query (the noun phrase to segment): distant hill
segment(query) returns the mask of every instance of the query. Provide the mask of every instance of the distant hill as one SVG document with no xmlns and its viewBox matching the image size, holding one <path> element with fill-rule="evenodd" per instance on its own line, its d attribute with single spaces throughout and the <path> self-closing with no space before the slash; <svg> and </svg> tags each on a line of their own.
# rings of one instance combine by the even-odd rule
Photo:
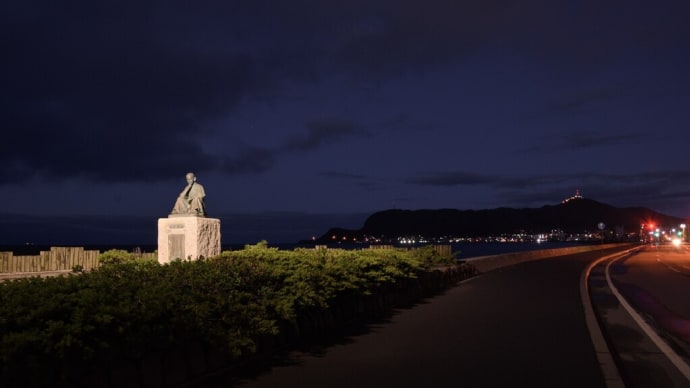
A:
<svg viewBox="0 0 690 388">
<path fill-rule="evenodd" d="M 608 229 L 616 229 L 628 232 L 638 232 L 642 224 L 654 223 L 659 226 L 677 227 L 686 220 L 676 217 L 668 216 L 643 207 L 618 208 L 589 199 L 580 198 L 556 205 L 549 205 L 538 208 L 501 208 L 482 210 L 463 210 L 449 209 L 427 210 L 388 210 L 377 212 L 368 217 L 361 229 L 355 230 L 339 228 L 333 228 L 319 238 L 318 242 L 332 241 L 333 237 L 350 239 L 355 238 L 360 239 L 366 236 L 393 238 L 399 236 L 415 236 L 419 235 L 427 237 L 456 236 L 471 237 L 518 233 L 547 233 L 555 229 L 560 229 L 565 233 L 574 234 L 598 230 L 597 225 L 602 221 Z"/>
</svg>

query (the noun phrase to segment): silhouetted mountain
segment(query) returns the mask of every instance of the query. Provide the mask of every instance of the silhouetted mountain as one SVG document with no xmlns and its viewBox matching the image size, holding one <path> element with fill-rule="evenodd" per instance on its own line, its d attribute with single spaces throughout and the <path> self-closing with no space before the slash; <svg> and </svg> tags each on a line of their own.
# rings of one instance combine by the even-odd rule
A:
<svg viewBox="0 0 690 388">
<path fill-rule="evenodd" d="M 646 208 L 638 207 L 618 208 L 589 199 L 580 198 L 556 205 L 549 205 L 538 208 L 527 208 L 517 209 L 505 207 L 487 210 L 463 210 L 449 209 L 427 210 L 386 210 L 372 214 L 358 231 L 334 227 L 316 241 L 329 243 L 334 237 L 339 240 L 344 238 L 350 240 L 354 238 L 360 239 L 366 236 L 390 238 L 401 236 L 423 236 L 430 237 L 453 236 L 472 237 L 519 233 L 546 233 L 557 229 L 569 234 L 574 234 L 598 230 L 598 223 L 604 223 L 608 230 L 622 230 L 626 232 L 638 232 L 642 224 L 653 223 L 660 226 L 677 227 L 686 220 L 679 218 L 665 215 Z"/>
</svg>

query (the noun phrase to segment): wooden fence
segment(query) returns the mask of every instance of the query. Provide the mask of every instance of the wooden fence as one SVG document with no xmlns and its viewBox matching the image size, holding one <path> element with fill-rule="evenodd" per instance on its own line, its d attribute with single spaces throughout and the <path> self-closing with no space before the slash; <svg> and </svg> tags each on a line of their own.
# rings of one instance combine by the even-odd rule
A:
<svg viewBox="0 0 690 388">
<path fill-rule="evenodd" d="M 22 255 L 16 256 L 11 252 L 0 252 L 0 273 L 33 272 L 41 272 L 71 270 L 76 266 L 80 266 L 85 270 L 96 268 L 98 265 L 98 258 L 101 253 L 97 250 L 91 250 L 85 251 L 83 247 L 51 247 L 49 251 L 41 251 L 39 255 Z"/>
</svg>

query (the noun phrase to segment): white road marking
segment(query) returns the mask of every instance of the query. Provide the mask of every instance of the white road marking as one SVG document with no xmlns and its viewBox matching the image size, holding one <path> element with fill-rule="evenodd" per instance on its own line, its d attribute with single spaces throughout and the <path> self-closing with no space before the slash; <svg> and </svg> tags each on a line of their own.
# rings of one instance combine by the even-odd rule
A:
<svg viewBox="0 0 690 388">
<path fill-rule="evenodd" d="M 671 265 L 667 263 L 662 261 L 661 261 L 658 257 L 656 261 L 663 265 L 669 269 L 673 271 L 678 273 L 682 273 L 682 271 L 675 268 Z"/>
<path fill-rule="evenodd" d="M 613 293 L 625 309 L 645 333 L 676 367 L 686 379 L 690 382 L 690 366 L 659 336 L 629 304 L 620 293 L 613 283 L 610 276 L 610 266 L 619 259 L 611 260 L 607 265 L 605 273 L 608 285 Z"/>
</svg>

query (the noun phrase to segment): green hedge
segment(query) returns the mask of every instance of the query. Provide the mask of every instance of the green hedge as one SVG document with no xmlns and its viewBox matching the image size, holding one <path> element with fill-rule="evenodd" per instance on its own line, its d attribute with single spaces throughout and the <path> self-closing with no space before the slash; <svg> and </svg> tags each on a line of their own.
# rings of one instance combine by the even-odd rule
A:
<svg viewBox="0 0 690 388">
<path fill-rule="evenodd" d="M 302 312 L 328 308 L 339 301 L 370 295 L 385 287 L 420 276 L 438 266 L 454 264 L 453 257 L 440 257 L 432 247 L 413 250 L 391 249 L 376 250 L 298 249 L 291 251 L 270 248 L 263 242 L 237 251 L 223 252 L 220 256 L 196 261 L 177 261 L 164 265 L 151 261 L 142 261 L 123 251 L 107 251 L 101 257 L 101 266 L 96 270 L 62 277 L 22 279 L 0 283 L 0 385 L 20 384 L 27 386 L 70 380 L 73 374 L 92 364 L 121 359 L 137 360 L 152 352 L 161 352 L 190 341 L 211 344 L 237 359 L 257 352 L 257 339 L 278 335 L 285 322 L 296 322 Z M 465 275 L 470 276 L 473 271 L 465 267 Z"/>
</svg>

